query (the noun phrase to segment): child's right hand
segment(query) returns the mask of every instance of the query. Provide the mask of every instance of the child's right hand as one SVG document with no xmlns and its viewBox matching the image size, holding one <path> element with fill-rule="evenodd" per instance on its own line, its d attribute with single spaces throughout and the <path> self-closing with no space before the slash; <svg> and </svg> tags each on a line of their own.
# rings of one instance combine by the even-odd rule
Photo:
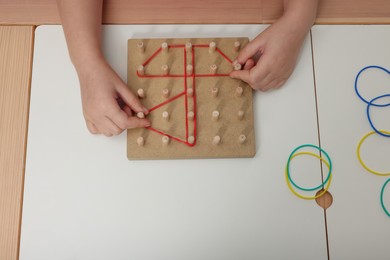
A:
<svg viewBox="0 0 390 260">
<path fill-rule="evenodd" d="M 132 114 L 133 110 L 135 113 L 142 112 L 147 115 L 148 111 L 139 100 L 129 89 L 126 85 L 109 65 L 104 61 L 99 61 L 88 65 L 78 70 L 81 92 L 83 112 L 88 129 L 93 134 L 103 134 L 106 136 L 118 135 L 126 129 L 131 128 L 150 126 L 150 121 L 146 119 L 140 119 Z"/>
</svg>

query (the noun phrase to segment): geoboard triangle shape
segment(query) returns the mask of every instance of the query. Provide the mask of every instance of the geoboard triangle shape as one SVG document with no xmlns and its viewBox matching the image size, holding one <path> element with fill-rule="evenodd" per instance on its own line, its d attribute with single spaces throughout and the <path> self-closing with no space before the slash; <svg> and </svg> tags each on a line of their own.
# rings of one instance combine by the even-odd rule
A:
<svg viewBox="0 0 390 260">
<path fill-rule="evenodd" d="M 178 94 L 169 98 L 149 109 L 150 111 L 148 117 L 152 124 L 149 129 L 163 136 L 167 136 L 173 140 L 182 142 L 186 144 L 189 132 L 186 103 L 187 96 L 186 96 L 184 90 Z"/>
</svg>

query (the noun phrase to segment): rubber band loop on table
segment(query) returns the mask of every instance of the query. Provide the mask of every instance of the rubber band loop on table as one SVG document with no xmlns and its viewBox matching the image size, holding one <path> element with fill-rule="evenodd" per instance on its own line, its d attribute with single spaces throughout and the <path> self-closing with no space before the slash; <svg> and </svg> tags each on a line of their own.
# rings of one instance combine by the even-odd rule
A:
<svg viewBox="0 0 390 260">
<path fill-rule="evenodd" d="M 380 172 L 373 170 L 366 165 L 362 159 L 360 153 L 361 147 L 365 139 L 372 135 L 376 133 L 375 131 L 372 131 L 363 136 L 361 140 L 359 142 L 357 148 L 357 156 L 360 163 L 366 170 L 376 175 L 383 176 L 389 176 L 390 174 L 390 172 Z M 385 130 L 380 130 L 380 132 L 382 132 L 386 134 L 390 134 L 390 132 L 384 131 Z"/>
<path fill-rule="evenodd" d="M 295 191 L 292 186 L 289 180 L 289 173 L 287 170 L 287 165 L 286 167 L 285 174 L 286 180 L 288 187 L 293 194 L 302 199 L 308 200 L 312 200 L 320 197 L 326 193 L 329 189 L 331 183 L 332 177 L 331 173 L 328 175 L 330 176 L 326 186 L 321 192 L 314 196 L 304 196 Z M 300 152 L 295 154 L 294 154 L 291 159 L 295 158 L 296 156 L 303 155 L 308 155 L 313 156 L 319 159 L 323 162 L 324 162 L 326 166 L 330 169 L 331 165 L 322 157 L 318 155 L 311 152 Z"/>
<path fill-rule="evenodd" d="M 386 214 L 390 217 L 390 212 L 389 212 L 384 204 L 383 200 L 384 192 L 385 189 L 387 185 L 390 181 L 390 177 L 384 184 L 381 190 L 380 196 L 380 200 L 382 208 Z"/>
<path fill-rule="evenodd" d="M 368 120 L 371 127 L 374 131 L 380 135 L 384 136 L 385 137 L 390 137 L 390 134 L 387 134 L 382 131 L 379 131 L 374 125 L 371 119 L 370 112 L 370 107 L 373 106 L 375 101 L 384 97 L 390 97 L 390 94 L 386 94 L 376 97 L 370 101 L 367 105 L 367 107 L 366 111 Z M 389 103 L 381 105 L 383 107 L 390 106 L 390 101 Z"/>
<path fill-rule="evenodd" d="M 299 146 L 292 151 L 288 159 L 286 169 L 288 178 L 291 183 L 295 187 L 301 190 L 306 191 L 312 191 L 320 189 L 322 187 L 329 181 L 332 170 L 332 163 L 330 158 L 328 154 L 321 148 L 317 146 L 310 144 L 305 144 Z M 295 153 L 300 149 L 304 148 L 305 147 L 310 147 L 314 148 L 318 150 L 326 156 L 327 160 L 329 163 L 329 167 L 328 174 L 325 180 L 319 185 L 315 187 L 311 188 L 305 188 L 301 187 L 294 182 L 291 177 L 290 172 L 290 165 L 291 161 L 294 156 Z M 321 157 L 323 161 L 323 158 Z"/>
<path fill-rule="evenodd" d="M 363 97 L 360 93 L 358 89 L 358 81 L 361 74 L 368 69 L 379 69 L 389 74 L 390 76 L 390 71 L 386 69 L 383 67 L 375 65 L 369 65 L 371 66 L 367 66 L 361 69 L 356 76 L 354 85 L 356 94 L 357 94 L 360 99 L 367 104 L 369 104 L 372 106 L 381 107 L 388 106 L 386 105 L 375 104 L 371 103 L 374 100 L 369 101 L 364 98 Z"/>
</svg>

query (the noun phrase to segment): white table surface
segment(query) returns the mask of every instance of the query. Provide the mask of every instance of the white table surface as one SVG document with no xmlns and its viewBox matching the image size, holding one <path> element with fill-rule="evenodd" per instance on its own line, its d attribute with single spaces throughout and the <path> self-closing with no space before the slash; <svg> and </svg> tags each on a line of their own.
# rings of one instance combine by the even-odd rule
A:
<svg viewBox="0 0 390 260">
<path fill-rule="evenodd" d="M 287 188 L 284 177 L 284 168 L 288 155 L 296 146 L 306 143 L 318 144 L 317 127 L 310 41 L 306 41 L 295 72 L 285 86 L 280 90 L 255 94 L 255 106 L 257 153 L 254 159 L 222 159 L 154 161 L 127 161 L 126 156 L 126 134 L 111 138 L 89 135 L 82 116 L 77 76 L 69 59 L 61 26 L 39 26 L 36 31 L 31 97 L 21 241 L 20 260 L 33 259 L 178 259 L 182 260 L 231 259 L 326 259 L 326 242 L 323 210 L 312 201 L 304 201 L 293 196 Z M 109 61 L 122 78 L 126 81 L 127 39 L 133 37 L 214 37 L 247 36 L 252 38 L 267 27 L 258 25 L 176 25 L 154 26 L 139 25 L 135 26 L 105 26 L 104 31 L 104 49 Z M 301 172 L 295 176 L 300 185 L 312 185 L 320 182 L 320 168 L 317 160 L 301 158 L 295 165 Z M 378 182 L 375 178 L 365 174 L 371 180 Z"/>
<path fill-rule="evenodd" d="M 354 88 L 354 81 L 358 71 L 368 65 L 379 65 L 390 69 L 390 26 L 316 26 L 312 29 L 314 52 L 314 62 L 319 110 L 319 117 L 321 144 L 333 155 L 334 169 L 332 192 L 334 199 L 334 203 L 327 211 L 327 220 L 329 235 L 331 259 L 389 259 L 390 219 L 381 208 L 379 200 L 380 191 L 384 182 L 389 178 L 376 176 L 368 172 L 359 164 L 356 154 L 357 144 L 364 135 L 372 130 L 369 125 L 366 115 L 366 105 L 356 96 Z M 362 147 L 362 156 L 365 162 L 373 168 L 380 171 L 390 171 L 390 138 L 386 138 L 376 135 L 367 138 Z M 363 96 L 369 100 L 379 95 L 390 93 L 390 74 L 371 70 L 362 74 L 359 87 Z M 372 117 L 376 126 L 380 129 L 390 130 L 390 107 L 380 108 L 372 107 Z M 390 185 L 385 192 L 384 201 L 390 210 Z M 390 100 L 377 100 L 384 103 Z"/>
</svg>

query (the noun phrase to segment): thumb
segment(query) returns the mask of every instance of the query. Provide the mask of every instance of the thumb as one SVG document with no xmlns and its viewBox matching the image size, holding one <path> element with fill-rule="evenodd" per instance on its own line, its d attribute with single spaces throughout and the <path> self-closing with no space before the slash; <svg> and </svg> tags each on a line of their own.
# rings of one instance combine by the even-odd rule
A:
<svg viewBox="0 0 390 260">
<path fill-rule="evenodd" d="M 242 70 L 238 71 L 234 71 L 230 73 L 230 77 L 235 79 L 239 79 L 249 84 L 251 83 L 250 74 L 250 70 Z"/>
</svg>

